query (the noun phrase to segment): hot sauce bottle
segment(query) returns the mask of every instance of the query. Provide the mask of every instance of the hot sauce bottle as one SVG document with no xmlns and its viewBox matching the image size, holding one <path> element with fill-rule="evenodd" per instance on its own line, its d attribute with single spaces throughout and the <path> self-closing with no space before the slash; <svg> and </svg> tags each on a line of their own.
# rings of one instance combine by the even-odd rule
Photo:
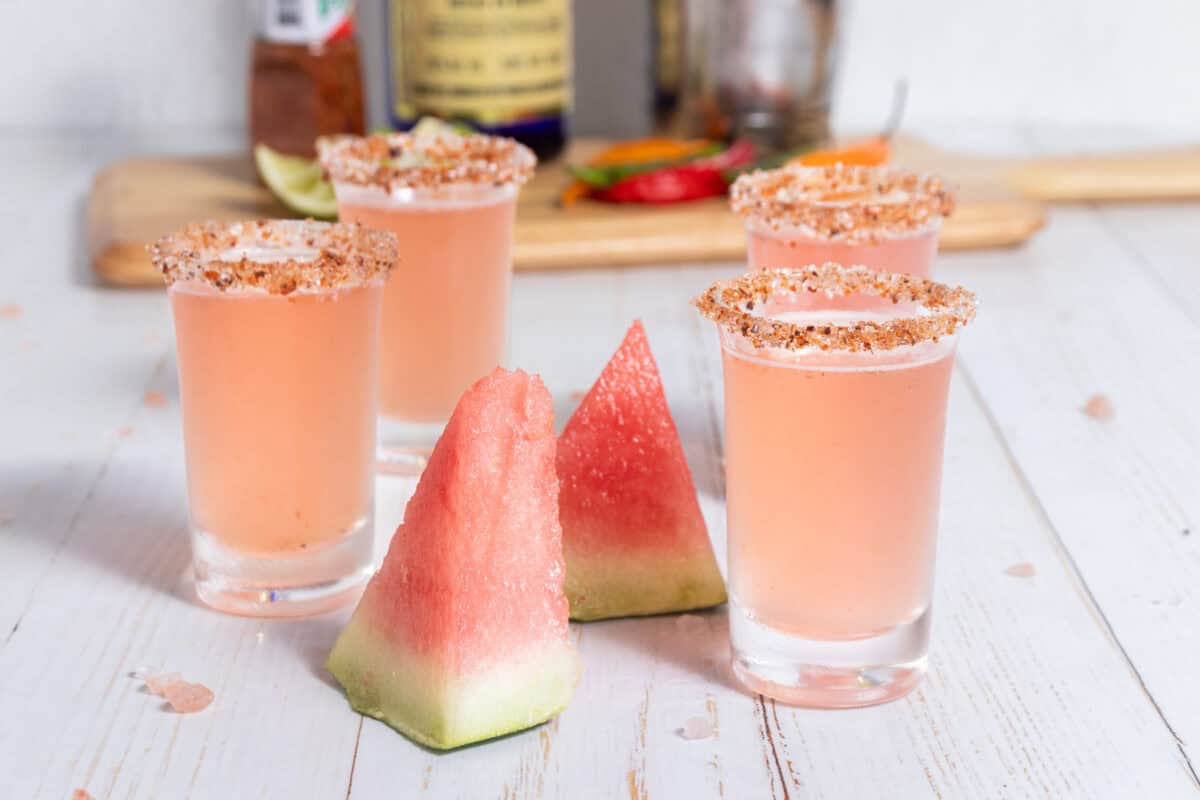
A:
<svg viewBox="0 0 1200 800">
<path fill-rule="evenodd" d="M 262 144 L 289 155 L 315 157 L 315 138 L 327 134 L 364 132 L 363 96 L 353 0 L 262 0 L 258 5 L 258 34 L 253 45 L 249 98 L 249 123 L 251 146 Z"/>
</svg>

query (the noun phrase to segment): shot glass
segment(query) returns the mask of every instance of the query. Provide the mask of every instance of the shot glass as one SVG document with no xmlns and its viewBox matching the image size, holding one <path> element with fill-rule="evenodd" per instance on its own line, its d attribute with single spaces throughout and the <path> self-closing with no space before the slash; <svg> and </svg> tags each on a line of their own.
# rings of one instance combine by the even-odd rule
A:
<svg viewBox="0 0 1200 800">
<path fill-rule="evenodd" d="M 968 291 L 909 276 L 829 264 L 796 269 L 764 270 L 712 285 L 695 303 L 703 314 L 718 324 L 723 359 L 730 622 L 733 670 L 745 687 L 789 704 L 822 708 L 858 707 L 898 699 L 917 685 L 926 670 L 947 398 L 957 332 L 974 317 L 975 299 Z M 809 302 L 814 297 L 831 301 L 853 295 L 865 300 L 854 309 Z"/>
<path fill-rule="evenodd" d="M 323 166 L 333 182 L 341 219 L 397 234 L 400 257 L 386 284 L 382 322 L 378 467 L 383 472 L 418 475 L 463 391 L 504 361 L 507 349 L 514 222 L 519 189 L 535 170 L 536 158 L 528 148 L 510 139 L 488 135 L 402 134 L 328 138 L 318 144 Z"/>
<path fill-rule="evenodd" d="M 290 221 L 192 224 L 151 247 L 153 260 L 166 279 L 174 320 L 183 425 L 190 525 L 197 594 L 203 602 L 224 612 L 260 616 L 289 616 L 321 612 L 351 599 L 372 570 L 374 460 L 379 320 L 386 274 L 396 259 L 393 236 L 351 225 Z"/>
<path fill-rule="evenodd" d="M 828 263 L 855 264 L 889 272 L 930 277 L 943 220 L 953 212 L 956 198 L 938 177 L 884 167 L 838 165 L 826 167 L 790 167 L 758 171 L 740 177 L 731 188 L 731 207 L 745 219 L 748 265 L 751 270 Z"/>
</svg>

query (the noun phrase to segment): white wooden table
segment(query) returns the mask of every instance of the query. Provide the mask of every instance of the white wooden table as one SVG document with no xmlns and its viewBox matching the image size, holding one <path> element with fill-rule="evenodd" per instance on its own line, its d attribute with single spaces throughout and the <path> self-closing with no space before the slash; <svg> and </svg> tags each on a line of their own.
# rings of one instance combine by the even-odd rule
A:
<svg viewBox="0 0 1200 800">
<path fill-rule="evenodd" d="M 708 614 L 708 633 L 687 633 L 670 617 L 575 626 L 586 670 L 574 702 L 558 719 L 537 729 L 449 754 L 434 754 L 352 711 L 320 666 L 347 613 L 301 621 L 263 621 L 223 616 L 195 604 L 189 583 L 182 454 L 169 313 L 161 293 L 103 289 L 89 284 L 82 259 L 82 199 L 94 168 L 123 150 L 230 146 L 229 137 L 177 136 L 120 143 L 106 139 L 1 137 L 0 422 L 0 798 L 65 800 L 77 786 L 100 798 L 622 798 L 1195 797 L 1200 788 L 1200 206 L 1076 207 L 1053 211 L 1048 228 L 1023 250 L 945 256 L 937 272 L 979 292 L 982 312 L 963 338 L 951 399 L 931 674 L 911 697 L 880 708 L 833 712 L 795 710 L 737 691 L 724 669 L 727 638 L 723 613 Z M 720 372 L 714 335 L 686 303 L 691 294 L 734 265 L 521 275 L 515 285 L 513 362 L 543 375 L 564 413 L 589 385 L 635 316 L 646 322 L 718 550 L 723 548 Z M 128 675 L 142 664 L 162 667 L 211 686 L 217 701 L 198 716 L 172 714 Z M 411 485 L 381 478 L 378 503 L 381 540 L 393 529 Z M 1116 417 L 1104 424 L 1079 410 L 1094 392 L 1111 397 Z M 676 733 L 694 715 L 712 720 L 714 736 L 689 742 Z M 1037 571 L 1032 578 L 1013 577 L 1005 569 L 1028 561 Z M 1037 146 L 1036 138 L 1012 131 L 1012 147 Z M 144 403 L 147 391 L 166 394 L 166 408 Z"/>
</svg>

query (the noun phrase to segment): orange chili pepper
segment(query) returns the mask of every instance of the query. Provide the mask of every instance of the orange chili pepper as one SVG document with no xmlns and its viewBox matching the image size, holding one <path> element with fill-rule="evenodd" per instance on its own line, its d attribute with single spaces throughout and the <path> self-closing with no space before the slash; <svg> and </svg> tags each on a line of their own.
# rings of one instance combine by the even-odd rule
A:
<svg viewBox="0 0 1200 800">
<path fill-rule="evenodd" d="M 575 179 L 563 191 L 560 197 L 560 205 L 564 208 L 570 208 L 579 200 L 585 197 L 589 194 L 590 188 L 585 182 Z"/>
<path fill-rule="evenodd" d="M 696 154 L 712 146 L 712 142 L 705 139 L 685 140 L 657 138 L 648 138 L 615 143 L 589 160 L 588 164 L 600 166 L 623 163 L 641 163 L 653 161 L 667 161 L 686 158 Z"/>
<path fill-rule="evenodd" d="M 840 163 L 848 165 L 877 166 L 887 164 L 890 158 L 890 142 L 886 137 L 877 136 L 843 147 L 812 151 L 801 155 L 787 162 L 805 166 L 826 166 Z"/>
</svg>

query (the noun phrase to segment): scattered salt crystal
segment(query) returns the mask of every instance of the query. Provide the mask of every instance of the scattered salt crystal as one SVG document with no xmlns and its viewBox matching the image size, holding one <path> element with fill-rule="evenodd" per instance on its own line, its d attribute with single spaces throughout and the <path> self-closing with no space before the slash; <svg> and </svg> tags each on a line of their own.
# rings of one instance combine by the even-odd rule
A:
<svg viewBox="0 0 1200 800">
<path fill-rule="evenodd" d="M 11 319 L 19 318 L 23 314 L 23 310 L 21 306 L 16 304 L 8 304 L 0 306 L 0 318 Z"/>
<path fill-rule="evenodd" d="M 704 739 L 712 736 L 714 732 L 714 728 L 712 724 L 707 718 L 701 717 L 690 717 L 677 732 L 680 737 L 687 740 L 691 740 Z"/>
<path fill-rule="evenodd" d="M 683 614 L 675 618 L 674 626 L 683 633 L 692 634 L 707 632 L 709 628 L 708 621 L 704 618 L 700 616 L 692 614 Z"/>
<path fill-rule="evenodd" d="M 169 684 L 165 688 L 165 698 L 175 711 L 179 713 L 193 713 L 201 711 L 209 706 L 214 698 L 213 691 L 200 684 L 194 684 L 181 681 Z"/>
<path fill-rule="evenodd" d="M 144 395 L 144 403 L 147 407 L 156 408 L 162 408 L 167 406 L 167 398 L 162 392 L 156 391 L 147 391 Z"/>
<path fill-rule="evenodd" d="M 182 676 L 178 673 L 164 673 L 160 674 L 153 674 L 143 675 L 142 678 L 148 691 L 159 696 L 165 696 L 167 690 L 171 685 L 183 683 Z"/>
<path fill-rule="evenodd" d="M 1031 578 L 1036 574 L 1036 570 L 1033 564 L 1028 562 L 1021 562 L 1010 566 L 1004 571 L 1008 575 L 1020 578 Z"/>
<path fill-rule="evenodd" d="M 177 713 L 192 713 L 202 710 L 212 703 L 214 696 L 213 692 L 203 685 L 190 683 L 184 680 L 179 673 L 162 673 L 153 667 L 141 666 L 131 672 L 130 676 L 143 682 L 150 693 L 164 698 Z"/>
<path fill-rule="evenodd" d="M 1113 405 L 1107 395 L 1097 394 L 1090 397 L 1082 409 L 1084 414 L 1093 419 L 1104 422 L 1111 420 L 1114 416 L 1115 412 Z"/>
<path fill-rule="evenodd" d="M 71 800 L 96 800 L 90 793 L 85 790 L 80 788 L 77 788 L 72 791 Z"/>
<path fill-rule="evenodd" d="M 125 425 L 127 426 L 122 426 L 118 429 L 117 433 L 120 438 L 129 438 L 134 434 L 135 430 L 132 426 Z"/>
<path fill-rule="evenodd" d="M 568 393 L 568 399 L 570 402 L 577 403 L 581 401 L 585 397 L 586 393 L 582 391 L 575 390 Z"/>
</svg>

